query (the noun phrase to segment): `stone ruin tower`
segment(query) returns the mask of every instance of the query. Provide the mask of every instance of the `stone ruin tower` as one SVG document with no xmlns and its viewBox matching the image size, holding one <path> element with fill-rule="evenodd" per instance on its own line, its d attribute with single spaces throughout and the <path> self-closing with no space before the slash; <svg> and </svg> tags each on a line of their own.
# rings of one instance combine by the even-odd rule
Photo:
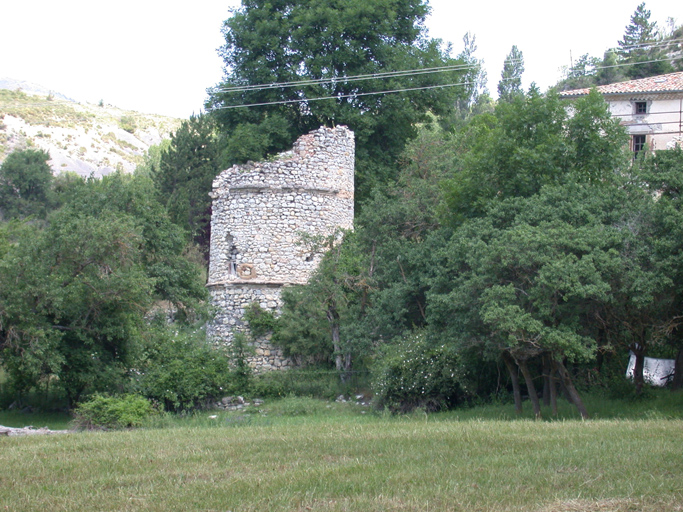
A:
<svg viewBox="0 0 683 512">
<path fill-rule="evenodd" d="M 294 144 L 293 150 L 278 155 L 274 160 L 235 166 L 222 172 L 213 182 L 210 257 L 208 285 L 216 315 L 208 333 L 215 342 L 230 344 L 234 331 L 244 329 L 242 318 L 246 307 L 255 301 L 263 308 L 278 312 L 281 305 L 281 290 L 286 286 L 306 283 L 322 257 L 309 253 L 304 245 L 299 244 L 302 234 L 330 236 L 337 228 L 349 229 L 353 227 L 354 205 L 354 169 L 355 149 L 353 132 L 342 125 L 335 128 L 320 128 L 300 137 Z M 248 362 L 258 371 L 286 368 L 292 364 L 267 338 L 254 340 L 256 354 Z"/>
</svg>

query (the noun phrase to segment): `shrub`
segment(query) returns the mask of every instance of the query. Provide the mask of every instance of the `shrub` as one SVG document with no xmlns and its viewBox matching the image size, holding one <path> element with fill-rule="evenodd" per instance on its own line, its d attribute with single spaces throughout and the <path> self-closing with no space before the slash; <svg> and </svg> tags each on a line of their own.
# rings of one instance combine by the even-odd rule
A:
<svg viewBox="0 0 683 512">
<path fill-rule="evenodd" d="M 111 429 L 138 427 L 142 425 L 146 419 L 153 415 L 156 411 L 151 402 L 141 396 L 132 394 L 120 396 L 109 396 L 96 394 L 86 401 L 79 404 L 74 411 L 74 426 L 77 428 L 94 429 L 98 428 Z"/>
<path fill-rule="evenodd" d="M 467 397 L 463 370 L 458 355 L 451 345 L 434 345 L 426 340 L 423 333 L 419 332 L 402 339 L 395 344 L 387 346 L 376 362 L 373 371 L 373 392 L 376 406 L 381 409 L 386 408 L 393 412 L 408 412 L 418 408 L 433 411 L 450 408 L 462 403 Z"/>
<path fill-rule="evenodd" d="M 244 319 L 248 322 L 250 332 L 254 338 L 259 338 L 275 330 L 277 324 L 277 320 L 273 312 L 264 309 L 256 302 L 252 302 L 245 310 Z"/>
<path fill-rule="evenodd" d="M 253 371 L 248 362 L 248 357 L 254 354 L 254 348 L 249 344 L 249 339 L 245 333 L 241 332 L 234 332 L 232 344 L 227 349 L 227 353 L 230 358 L 233 367 L 232 374 L 232 387 L 235 392 L 246 394 L 250 388 L 252 375 Z"/>
<path fill-rule="evenodd" d="M 231 392 L 234 379 L 230 366 L 230 359 L 226 351 L 209 343 L 203 330 L 174 330 L 175 326 L 159 325 L 147 343 L 145 361 L 141 369 L 138 382 L 140 394 L 158 401 L 168 410 L 179 412 L 207 406 L 222 396 Z"/>
<path fill-rule="evenodd" d="M 122 116 L 119 120 L 119 126 L 125 131 L 129 133 L 134 133 L 137 128 L 137 124 L 135 118 L 131 116 Z"/>
</svg>

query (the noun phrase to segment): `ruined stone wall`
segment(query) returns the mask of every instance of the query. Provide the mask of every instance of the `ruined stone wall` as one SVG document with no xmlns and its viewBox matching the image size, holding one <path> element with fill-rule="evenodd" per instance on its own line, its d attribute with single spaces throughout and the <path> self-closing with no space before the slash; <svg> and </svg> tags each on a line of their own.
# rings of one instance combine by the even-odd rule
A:
<svg viewBox="0 0 683 512">
<path fill-rule="evenodd" d="M 353 133 L 345 127 L 321 128 L 299 138 L 291 151 L 278 155 L 274 160 L 233 167 L 223 172 L 213 182 L 209 285 L 216 317 L 208 332 L 217 342 L 231 343 L 233 329 L 243 329 L 242 320 L 246 306 L 256 301 L 263 308 L 277 312 L 281 306 L 280 296 L 283 286 L 306 283 L 320 261 L 321 255 L 311 253 L 301 241 L 303 232 L 311 236 L 332 234 L 337 228 L 351 229 L 353 225 L 354 166 L 355 150 Z M 258 370 L 288 367 L 292 364 L 266 339 L 255 340 L 256 354 L 249 363 Z"/>
</svg>

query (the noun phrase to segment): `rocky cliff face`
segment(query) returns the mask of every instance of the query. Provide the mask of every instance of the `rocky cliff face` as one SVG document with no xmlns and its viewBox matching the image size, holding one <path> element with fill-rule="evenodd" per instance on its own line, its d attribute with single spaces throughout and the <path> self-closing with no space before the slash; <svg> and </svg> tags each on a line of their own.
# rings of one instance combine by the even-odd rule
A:
<svg viewBox="0 0 683 512">
<path fill-rule="evenodd" d="M 59 98 L 55 95 L 30 95 L 20 90 L 0 90 L 0 162 L 12 151 L 32 147 L 48 151 L 51 157 L 50 165 L 55 173 L 74 172 L 80 175 L 101 177 L 118 169 L 131 173 L 142 160 L 149 146 L 159 144 L 178 128 L 182 120 L 122 110 L 112 106 L 83 104 Z"/>
</svg>

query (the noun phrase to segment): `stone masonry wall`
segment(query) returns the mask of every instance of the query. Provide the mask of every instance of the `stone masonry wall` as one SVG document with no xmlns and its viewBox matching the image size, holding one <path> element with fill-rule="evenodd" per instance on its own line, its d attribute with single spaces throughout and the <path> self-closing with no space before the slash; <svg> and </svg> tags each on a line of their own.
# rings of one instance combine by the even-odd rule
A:
<svg viewBox="0 0 683 512">
<path fill-rule="evenodd" d="M 280 154 L 273 160 L 232 167 L 219 175 L 213 182 L 209 285 L 216 317 L 208 332 L 216 342 L 230 344 L 233 329 L 244 329 L 242 318 L 245 308 L 254 301 L 263 308 L 278 312 L 281 305 L 280 294 L 284 286 L 306 283 L 322 256 L 310 253 L 301 242 L 302 232 L 312 236 L 332 234 L 337 228 L 349 229 L 353 227 L 354 166 L 355 150 L 353 133 L 344 126 L 333 128 L 321 128 L 299 138 L 291 151 Z M 256 354 L 249 364 L 258 371 L 292 366 L 279 350 L 271 345 L 269 339 L 254 340 Z"/>
</svg>

